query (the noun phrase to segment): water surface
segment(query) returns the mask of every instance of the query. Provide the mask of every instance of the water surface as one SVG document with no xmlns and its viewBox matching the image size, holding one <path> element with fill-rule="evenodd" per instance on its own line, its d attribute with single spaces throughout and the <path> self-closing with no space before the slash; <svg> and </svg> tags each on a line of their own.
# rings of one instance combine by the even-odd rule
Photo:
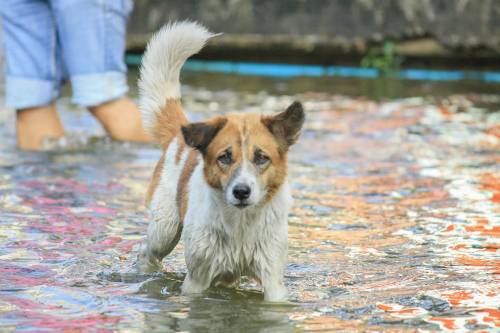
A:
<svg viewBox="0 0 500 333">
<path fill-rule="evenodd" d="M 289 220 L 289 262 L 285 280 L 290 292 L 290 304 L 265 304 L 258 285 L 248 280 L 237 290 L 211 289 L 201 297 L 191 298 L 180 295 L 180 286 L 185 274 L 182 244 L 164 261 L 165 272 L 144 276 L 132 272 L 138 246 L 148 222 L 143 200 L 150 174 L 159 155 L 157 147 L 110 142 L 89 114 L 70 106 L 66 98 L 58 105 L 69 136 L 63 147 L 41 153 L 25 153 L 15 150 L 13 118 L 7 111 L 0 114 L 0 331 L 57 332 L 61 331 L 194 332 L 409 331 L 497 331 L 500 326 L 499 296 L 500 178 L 500 97 L 496 95 L 431 93 L 424 96 L 399 99 L 392 95 L 347 97 L 308 83 L 272 82 L 274 89 L 259 90 L 260 82 L 249 88 L 222 89 L 219 82 L 190 77 L 184 91 L 184 103 L 191 119 L 197 120 L 225 112 L 280 111 L 295 99 L 303 100 L 308 115 L 303 135 L 290 154 L 290 175 L 295 201 Z"/>
</svg>

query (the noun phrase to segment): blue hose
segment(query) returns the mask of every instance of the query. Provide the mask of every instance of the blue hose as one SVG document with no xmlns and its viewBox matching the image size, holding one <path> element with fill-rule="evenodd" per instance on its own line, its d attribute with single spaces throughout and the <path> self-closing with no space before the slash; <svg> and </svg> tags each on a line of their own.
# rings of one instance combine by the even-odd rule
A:
<svg viewBox="0 0 500 333">
<path fill-rule="evenodd" d="M 307 65 L 289 64 L 219 61 L 188 60 L 183 69 L 187 71 L 197 71 L 267 77 L 276 78 L 313 77 L 343 77 L 374 78 L 383 77 L 382 73 L 377 69 L 371 68 L 340 66 Z M 500 72 L 486 71 L 435 70 L 419 69 L 404 69 L 391 73 L 390 77 L 401 79 L 415 80 L 438 81 L 478 80 L 493 83 L 500 83 Z M 139 65 L 141 60 L 141 55 L 126 55 L 126 63 L 129 65 Z"/>
</svg>

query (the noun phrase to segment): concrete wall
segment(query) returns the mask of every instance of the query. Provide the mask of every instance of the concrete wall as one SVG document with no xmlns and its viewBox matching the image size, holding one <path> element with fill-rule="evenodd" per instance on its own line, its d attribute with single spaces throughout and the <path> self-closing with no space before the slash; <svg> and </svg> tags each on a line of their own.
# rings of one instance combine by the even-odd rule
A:
<svg viewBox="0 0 500 333">
<path fill-rule="evenodd" d="M 417 60 L 451 58 L 463 64 L 466 59 L 476 64 L 482 63 L 494 66 L 500 53 L 500 1 L 490 0 L 202 0 L 137 0 L 130 24 L 129 47 L 133 49 L 142 48 L 150 33 L 169 20 L 191 19 L 201 22 L 214 31 L 226 33 L 212 44 L 204 56 L 211 57 L 226 57 L 232 55 L 238 58 L 246 53 L 249 57 L 264 60 L 267 56 L 280 58 L 294 54 L 297 62 L 306 57 L 315 62 L 342 62 L 353 56 L 359 56 L 388 39 L 395 41 L 398 53 Z"/>
</svg>

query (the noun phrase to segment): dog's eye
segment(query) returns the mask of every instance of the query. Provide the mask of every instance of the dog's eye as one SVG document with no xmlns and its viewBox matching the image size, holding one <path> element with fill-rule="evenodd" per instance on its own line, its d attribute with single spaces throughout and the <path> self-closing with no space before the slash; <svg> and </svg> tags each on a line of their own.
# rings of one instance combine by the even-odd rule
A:
<svg viewBox="0 0 500 333">
<path fill-rule="evenodd" d="M 261 151 L 257 151 L 255 154 L 254 159 L 254 163 L 259 166 L 262 166 L 266 164 L 270 161 L 270 158 Z"/>
<path fill-rule="evenodd" d="M 232 159 L 232 155 L 231 151 L 226 151 L 220 155 L 217 159 L 218 162 L 225 165 L 229 165 L 232 164 L 233 160 Z"/>
</svg>

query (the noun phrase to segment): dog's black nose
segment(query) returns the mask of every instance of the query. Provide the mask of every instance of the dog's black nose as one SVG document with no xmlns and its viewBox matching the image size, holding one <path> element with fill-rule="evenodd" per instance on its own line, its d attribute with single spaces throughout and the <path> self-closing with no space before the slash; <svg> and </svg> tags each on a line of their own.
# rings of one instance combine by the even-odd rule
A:
<svg viewBox="0 0 500 333">
<path fill-rule="evenodd" d="M 249 186 L 245 184 L 237 184 L 233 189 L 233 193 L 234 197 L 240 200 L 244 200 L 248 198 L 250 196 L 251 190 Z"/>
</svg>

